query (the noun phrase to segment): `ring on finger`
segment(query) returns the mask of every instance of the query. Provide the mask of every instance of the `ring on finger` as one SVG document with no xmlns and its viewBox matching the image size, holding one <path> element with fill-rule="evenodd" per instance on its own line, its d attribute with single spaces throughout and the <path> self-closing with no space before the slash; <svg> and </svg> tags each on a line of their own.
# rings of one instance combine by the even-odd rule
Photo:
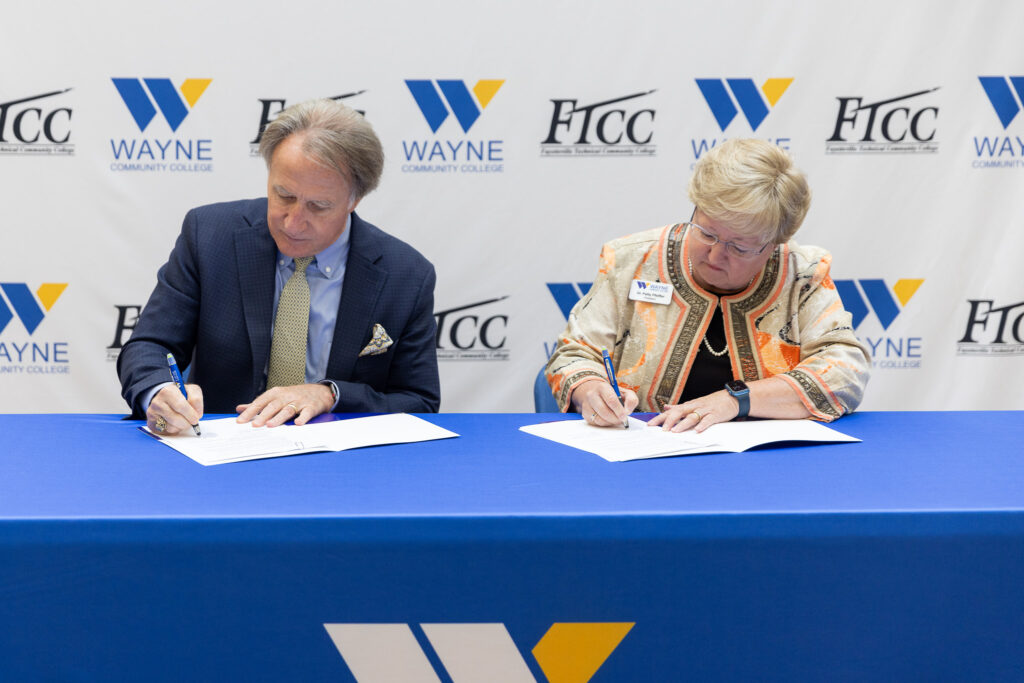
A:
<svg viewBox="0 0 1024 683">
<path fill-rule="evenodd" d="M 299 408 L 293 403 L 288 403 L 286 407 L 288 407 L 292 408 L 293 412 L 297 414 L 297 413 L 301 412 Z"/>
<path fill-rule="evenodd" d="M 703 414 L 696 410 L 695 410 L 690 413 L 692 415 L 696 415 L 698 419 L 697 421 L 699 422 L 704 418 Z"/>
<path fill-rule="evenodd" d="M 163 432 L 167 426 L 167 422 L 163 416 L 158 416 L 156 420 L 154 425 L 154 429 L 158 432 Z"/>
</svg>

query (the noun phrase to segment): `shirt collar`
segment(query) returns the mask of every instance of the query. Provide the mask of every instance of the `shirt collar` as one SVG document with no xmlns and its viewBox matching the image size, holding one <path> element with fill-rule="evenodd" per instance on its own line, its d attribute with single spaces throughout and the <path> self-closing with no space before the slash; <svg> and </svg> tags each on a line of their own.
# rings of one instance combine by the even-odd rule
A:
<svg viewBox="0 0 1024 683">
<path fill-rule="evenodd" d="M 327 248 L 315 255 L 314 260 L 307 269 L 307 273 L 316 273 L 321 277 L 329 280 L 340 276 L 343 271 L 343 267 L 347 260 L 347 256 L 349 252 L 352 217 L 350 212 L 345 228 L 339 237 Z M 279 268 L 286 268 L 290 271 L 293 267 L 292 263 L 293 259 L 278 251 L 277 260 Z"/>
</svg>

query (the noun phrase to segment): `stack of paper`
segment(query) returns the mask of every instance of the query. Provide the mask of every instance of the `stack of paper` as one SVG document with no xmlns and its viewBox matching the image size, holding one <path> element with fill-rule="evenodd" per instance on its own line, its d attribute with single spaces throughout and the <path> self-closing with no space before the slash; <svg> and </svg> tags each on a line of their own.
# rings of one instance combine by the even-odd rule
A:
<svg viewBox="0 0 1024 683">
<path fill-rule="evenodd" d="M 339 420 L 301 426 L 287 425 L 271 428 L 257 428 L 248 423 L 240 424 L 232 417 L 201 422 L 203 435 L 197 438 L 191 432 L 176 436 L 162 436 L 144 428 L 163 443 L 205 466 L 225 463 L 322 451 L 339 451 L 369 446 L 425 441 L 456 437 L 460 435 L 414 416 L 400 413 Z"/>
<path fill-rule="evenodd" d="M 581 419 L 552 422 L 520 427 L 524 432 L 596 454 L 609 461 L 625 461 L 650 458 L 720 452 L 740 452 L 759 445 L 788 441 L 811 442 L 859 442 L 857 438 L 848 436 L 811 420 L 757 420 L 716 424 L 699 434 L 691 430 L 679 433 L 666 432 L 659 427 L 653 427 L 631 416 L 629 429 L 592 426 Z"/>
</svg>

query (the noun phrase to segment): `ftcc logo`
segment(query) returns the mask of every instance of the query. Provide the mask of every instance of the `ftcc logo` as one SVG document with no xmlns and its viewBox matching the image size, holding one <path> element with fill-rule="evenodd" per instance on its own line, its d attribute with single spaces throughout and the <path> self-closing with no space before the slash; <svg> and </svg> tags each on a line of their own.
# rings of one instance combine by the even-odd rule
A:
<svg viewBox="0 0 1024 683">
<path fill-rule="evenodd" d="M 409 79 L 404 82 L 431 130 L 435 135 L 452 113 L 464 133 L 468 134 L 505 81 L 498 79 L 478 80 L 471 91 L 462 80 L 425 80 Z M 402 172 L 425 173 L 503 173 L 503 141 L 498 139 L 474 140 L 461 138 L 441 140 L 402 140 L 405 163 L 402 167 Z"/>
<path fill-rule="evenodd" d="M 646 97 L 657 91 L 650 90 L 581 105 L 578 99 L 551 99 L 554 108 L 548 135 L 540 144 L 541 156 L 633 156 L 638 155 L 653 156 L 657 148 L 652 144 L 655 110 L 635 100 Z M 559 137 L 564 132 L 569 139 Z"/>
<path fill-rule="evenodd" d="M 62 97 L 72 89 L 57 90 L 15 99 L 0 103 L 0 155 L 74 155 L 75 145 L 70 142 L 72 109 L 62 102 Z"/>
<path fill-rule="evenodd" d="M 826 154 L 849 154 L 879 153 L 888 154 L 919 153 L 934 153 L 939 150 L 936 138 L 939 109 L 933 102 L 934 98 L 931 94 L 940 89 L 936 87 L 869 103 L 861 96 L 837 97 L 839 108 L 833 133 L 826 141 Z"/>
<path fill-rule="evenodd" d="M 868 316 L 869 310 L 873 310 L 883 331 L 887 331 L 898 316 L 923 283 L 924 279 L 899 279 L 890 291 L 883 279 L 862 279 L 858 280 L 835 280 L 834 283 L 846 310 L 851 313 L 854 328 L 858 329 Z M 862 336 L 860 340 L 870 347 L 874 368 L 919 368 L 921 363 L 921 337 L 894 337 L 883 335 L 878 337 Z"/>
<path fill-rule="evenodd" d="M 422 640 L 409 624 L 327 623 L 324 627 L 358 683 L 382 683 L 396 681 L 423 683 L 440 683 L 441 679 L 425 651 L 432 650 L 454 683 L 486 681 L 496 683 L 536 683 L 537 679 L 504 625 L 500 623 L 447 623 L 419 624 Z M 550 683 L 587 683 L 617 647 L 635 624 L 630 622 L 614 623 L 554 623 L 531 651 L 537 664 Z"/>
</svg>

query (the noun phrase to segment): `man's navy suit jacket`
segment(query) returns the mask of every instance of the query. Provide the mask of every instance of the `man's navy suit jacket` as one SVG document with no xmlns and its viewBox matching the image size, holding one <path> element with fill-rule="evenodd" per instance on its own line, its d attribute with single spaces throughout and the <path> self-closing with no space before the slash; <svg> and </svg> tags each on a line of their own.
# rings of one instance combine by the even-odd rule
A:
<svg viewBox="0 0 1024 683">
<path fill-rule="evenodd" d="M 151 388 L 170 379 L 166 354 L 173 353 L 180 365 L 191 363 L 189 382 L 202 386 L 206 413 L 234 413 L 237 405 L 250 402 L 265 389 L 265 373 L 270 353 L 277 250 L 266 221 L 267 199 L 253 199 L 204 206 L 189 211 L 168 262 L 158 272 L 158 282 L 117 362 L 123 395 L 135 416 L 142 417 L 140 401 Z M 413 248 L 352 214 L 350 248 L 326 376 L 341 389 L 335 412 L 437 412 L 440 400 L 433 298 L 435 279 L 434 266 Z M 385 353 L 360 357 L 360 353 L 369 342 L 375 325 L 380 323 L 394 343 Z"/>
</svg>

